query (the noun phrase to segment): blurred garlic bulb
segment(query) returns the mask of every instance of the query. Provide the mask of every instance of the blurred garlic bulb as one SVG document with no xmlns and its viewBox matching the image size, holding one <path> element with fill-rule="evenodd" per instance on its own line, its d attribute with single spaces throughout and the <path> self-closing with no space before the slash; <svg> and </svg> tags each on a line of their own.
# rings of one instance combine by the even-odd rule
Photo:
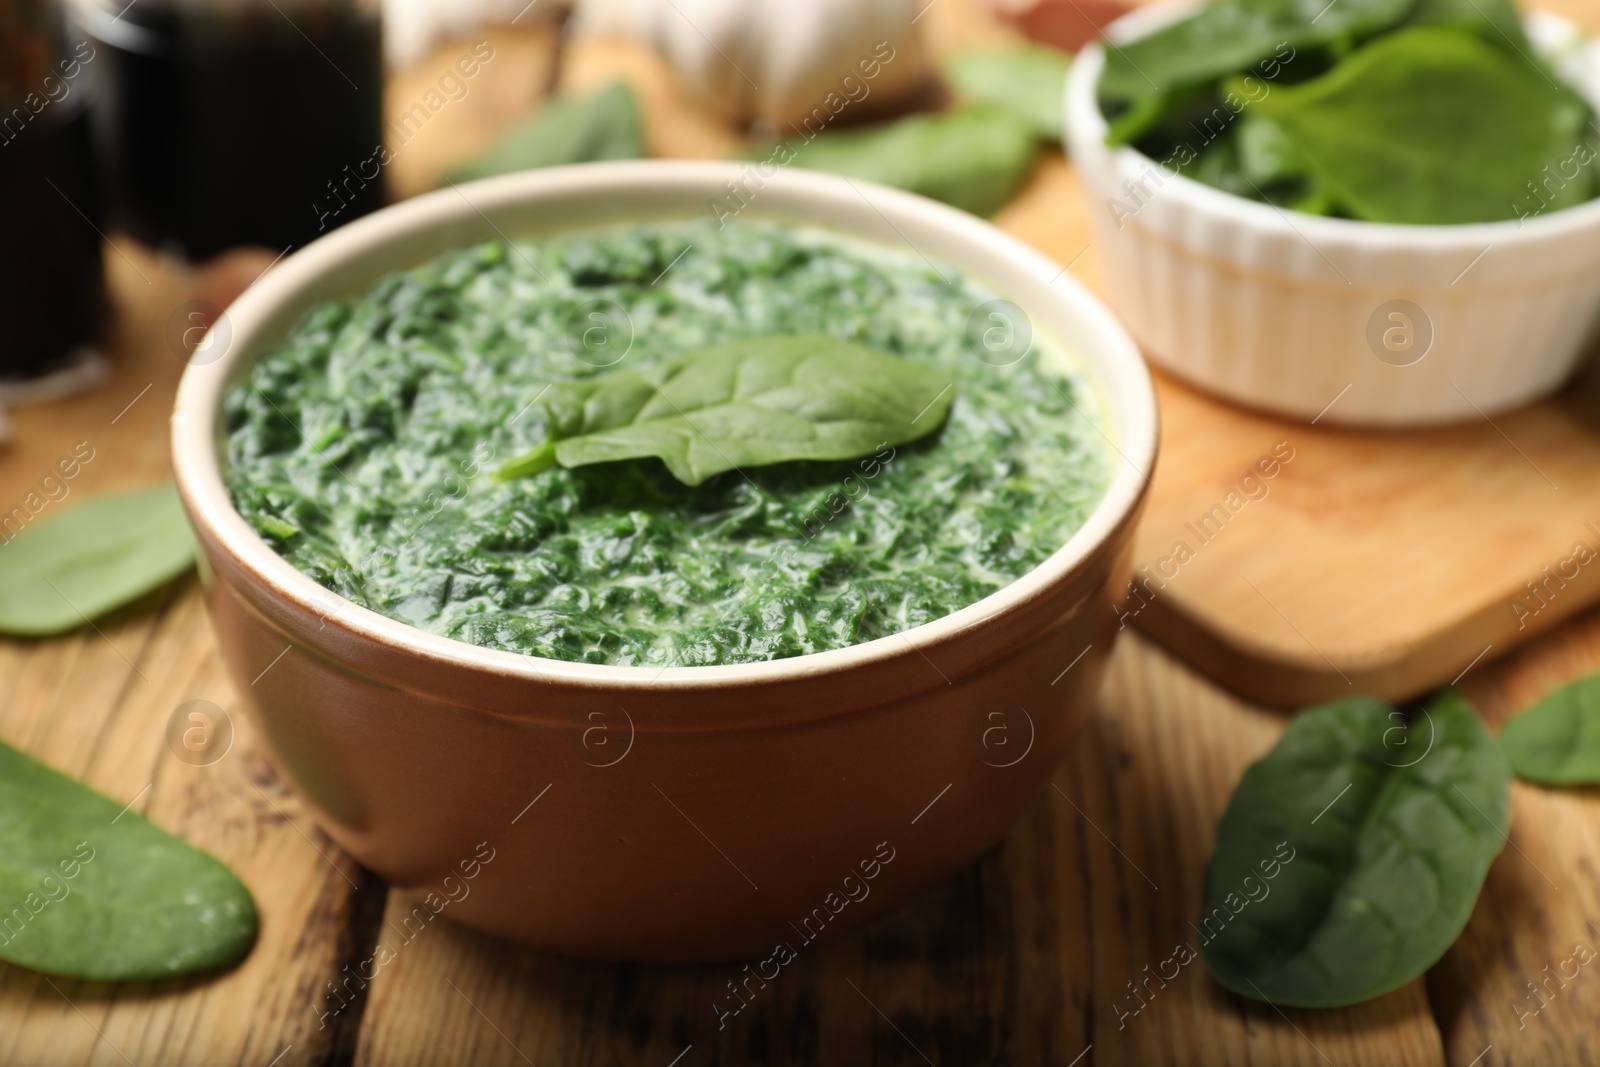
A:
<svg viewBox="0 0 1600 1067">
<path fill-rule="evenodd" d="M 927 68 L 914 22 L 919 8 L 914 0 L 577 0 L 576 32 L 594 35 L 623 35 L 642 39 L 662 52 L 697 96 L 735 121 L 763 120 L 781 131 L 822 108 L 833 114 L 873 97 L 873 106 L 908 92 L 922 82 Z"/>
</svg>

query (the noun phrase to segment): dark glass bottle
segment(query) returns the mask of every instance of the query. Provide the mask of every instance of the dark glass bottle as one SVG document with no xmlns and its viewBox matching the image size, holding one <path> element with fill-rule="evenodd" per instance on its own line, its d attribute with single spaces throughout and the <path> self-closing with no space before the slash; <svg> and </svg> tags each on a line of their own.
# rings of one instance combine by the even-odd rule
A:
<svg viewBox="0 0 1600 1067">
<path fill-rule="evenodd" d="M 94 0 L 81 0 L 79 23 L 100 53 L 101 83 L 95 110 L 95 137 L 106 170 L 113 222 L 147 244 L 175 249 L 196 262 L 238 245 L 261 245 L 279 251 L 302 245 L 330 229 L 382 205 L 381 180 L 351 182 L 347 169 L 371 157 L 382 139 L 383 73 L 379 16 L 358 0 L 137 0 L 115 11 Z"/>
<path fill-rule="evenodd" d="M 7 209 L 3 235 L 0 239 L 0 379 L 15 379 L 44 371 L 99 339 L 109 313 L 103 274 L 100 205 L 91 167 L 86 109 L 86 71 L 82 52 L 67 40 L 61 11 L 53 0 L 5 0 L 0 3 L 0 202 Z"/>
</svg>

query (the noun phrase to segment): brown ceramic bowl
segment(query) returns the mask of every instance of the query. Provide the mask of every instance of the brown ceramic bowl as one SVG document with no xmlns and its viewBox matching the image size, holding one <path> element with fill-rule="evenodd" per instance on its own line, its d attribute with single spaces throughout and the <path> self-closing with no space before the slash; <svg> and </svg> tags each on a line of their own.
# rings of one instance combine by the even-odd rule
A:
<svg viewBox="0 0 1600 1067">
<path fill-rule="evenodd" d="M 431 635 L 338 598 L 280 559 L 234 511 L 220 476 L 220 404 L 225 392 L 317 300 L 361 293 L 380 276 L 472 242 L 635 220 L 698 216 L 742 174 L 735 164 L 630 162 L 528 172 L 427 195 L 353 222 L 288 258 L 244 293 L 214 328 L 213 361 L 186 370 L 172 422 L 176 478 L 203 551 L 206 597 L 224 659 L 277 764 L 312 806 L 329 834 L 365 865 L 418 900 L 416 928 L 438 913 L 471 927 L 559 952 L 637 960 L 756 958 L 867 922 L 941 880 L 994 845 L 1048 779 L 1089 710 L 1119 624 L 1113 601 L 1126 583 L 1132 535 L 1156 452 L 1156 409 L 1151 384 L 1136 347 L 1106 309 L 1054 264 L 978 218 L 903 192 L 796 170 L 767 176 L 743 215 L 828 229 L 951 264 L 1024 308 L 1034 327 L 1076 355 L 1099 394 L 1098 419 L 1114 450 L 1113 484 L 1083 529 L 1030 574 L 974 605 L 905 633 L 826 653 L 741 665 L 658 669 L 559 662 L 490 650 Z"/>
</svg>

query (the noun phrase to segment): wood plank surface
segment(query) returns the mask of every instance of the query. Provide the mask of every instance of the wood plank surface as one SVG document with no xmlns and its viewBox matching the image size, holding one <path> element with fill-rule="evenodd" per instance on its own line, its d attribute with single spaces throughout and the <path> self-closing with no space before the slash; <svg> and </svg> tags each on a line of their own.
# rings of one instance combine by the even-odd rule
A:
<svg viewBox="0 0 1600 1067">
<path fill-rule="evenodd" d="M 1282 715 L 1231 696 L 1132 631 L 1124 633 L 1092 721 L 1048 788 L 998 847 L 930 894 L 864 931 L 809 947 L 721 1029 L 716 1011 L 740 967 L 641 967 L 575 961 L 501 943 L 440 920 L 406 942 L 370 984 L 343 984 L 338 999 L 324 994 L 390 943 L 408 905 L 342 855 L 316 828 L 262 756 L 242 715 L 229 753 L 210 767 L 180 762 L 165 739 L 173 711 L 191 699 L 235 707 L 191 578 L 64 639 L 0 642 L 0 738 L 97 787 L 229 863 L 251 887 L 263 915 L 262 939 L 246 962 L 220 977 L 118 986 L 62 982 L 0 965 L 0 1063 L 25 1065 L 558 1064 L 1010 1064 L 1067 1067 L 1094 1064 L 1590 1064 L 1600 1008 L 1589 966 L 1567 981 L 1552 977 L 1580 944 L 1599 951 L 1600 795 L 1514 786 L 1512 835 L 1463 938 L 1425 978 L 1366 1005 L 1340 1011 L 1279 1011 L 1220 991 L 1195 959 L 1167 980 L 1178 945 L 1199 948 L 1192 926 L 1216 821 L 1241 771 L 1282 733 Z M 97 451 L 70 489 L 81 496 L 167 476 L 166 415 L 182 359 L 165 338 L 175 315 L 182 326 L 197 279 L 114 235 L 107 261 L 123 316 L 113 382 L 93 394 L 14 412 L 17 440 L 0 454 L 0 506 L 20 499 L 80 439 Z M 1218 430 L 1197 393 L 1160 381 L 1169 432 L 1156 489 L 1174 503 L 1148 517 L 1143 545 L 1159 549 L 1171 523 L 1226 482 L 1230 467 L 1279 439 L 1268 426 Z M 1467 672 L 1462 684 L 1494 725 L 1564 680 L 1600 668 L 1600 614 L 1590 612 L 1497 662 L 1498 647 Z M 1070 166 L 1048 157 L 998 222 L 1044 249 L 1093 286 L 1099 273 Z M 1340 440 L 1297 432 L 1295 461 L 1229 535 L 1330 487 L 1297 470 L 1321 470 Z M 660 97 L 671 76 L 611 41 L 568 54 L 561 83 L 588 87 L 627 70 Z M 440 147 L 404 179 L 420 187 L 517 115 L 488 101 L 477 133 L 432 132 Z M 1005 35 L 968 0 L 940 0 L 927 14 L 931 41 Z M 657 154 L 716 155 L 731 133 L 689 120 L 651 142 Z M 1328 525 L 1363 497 L 1332 492 L 1313 514 Z M 507 64 L 484 75 L 513 74 L 530 100 L 543 74 Z M 1179 450 L 1207 457 L 1201 474 L 1168 474 Z M 1429 458 L 1439 472 L 1473 463 L 1444 444 Z M 1381 472 L 1390 450 L 1367 441 L 1354 454 Z M 1157 606 L 1200 587 L 1187 569 Z M 1432 531 L 1408 551 L 1447 549 L 1446 531 Z M 1471 570 L 1433 573 L 1436 581 L 1475 584 Z M 1594 0 L 1564 0 L 1573 13 L 1594 15 Z M 1220 538 L 1207 557 L 1239 563 Z M 496 94 L 486 79 L 463 104 Z M 447 42 L 427 62 L 455 55 Z"/>
<path fill-rule="evenodd" d="M 325 1024 L 313 1010 L 318 992 L 343 963 L 361 906 L 370 910 L 384 890 L 318 830 L 260 752 L 219 660 L 193 575 L 60 639 L 32 641 L 0 640 L 0 738 L 110 796 L 229 865 L 249 887 L 261 915 L 260 939 L 244 963 L 217 977 L 110 985 L 50 978 L 0 963 L 0 1064 L 177 1065 L 326 1063 L 356 1038 L 356 1017 Z M 91 394 L 12 411 L 16 440 L 0 454 L 0 501 L 23 504 L 60 458 L 85 441 L 93 456 L 39 516 L 100 492 L 170 478 L 166 424 L 184 357 L 166 341 L 171 320 L 186 325 L 194 281 L 187 272 L 115 236 L 106 256 L 118 316 L 112 381 Z M 216 745 L 231 725 L 232 741 L 212 763 L 198 766 L 180 759 L 168 740 L 169 721 L 190 701 L 209 701 Z"/>
<path fill-rule="evenodd" d="M 1597 1064 L 1600 1054 L 1594 1036 L 1600 1032 L 1600 851 L 1600 790 L 1554 790 L 1516 781 L 1512 794 L 1512 824 L 1508 847 L 1492 867 L 1482 896 L 1464 935 L 1428 977 L 1428 988 L 1452 1064 L 1466 1064 L 1492 1046 L 1482 1062 L 1489 1065 Z M 1463 680 L 1467 691 L 1493 730 L 1558 686 L 1600 670 L 1600 612 L 1591 612 L 1483 674 Z"/>
</svg>

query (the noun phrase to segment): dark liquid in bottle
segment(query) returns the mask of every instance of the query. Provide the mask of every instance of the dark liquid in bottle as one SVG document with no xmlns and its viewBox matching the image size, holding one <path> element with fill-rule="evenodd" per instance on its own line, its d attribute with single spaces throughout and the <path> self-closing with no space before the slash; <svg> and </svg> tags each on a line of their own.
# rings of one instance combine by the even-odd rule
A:
<svg viewBox="0 0 1600 1067">
<path fill-rule="evenodd" d="M 78 347 L 96 341 L 105 325 L 109 307 L 104 290 L 99 203 L 91 168 L 89 137 L 79 65 L 64 54 L 53 34 L 30 39 L 2 19 L 0 29 L 15 36 L 0 42 L 0 102 L 0 204 L 7 208 L 0 242 L 0 379 L 21 377 L 49 369 Z"/>
<path fill-rule="evenodd" d="M 203 260 L 236 245 L 294 247 L 383 204 L 381 180 L 352 179 L 357 164 L 370 158 L 382 139 L 382 71 L 379 20 L 344 6 L 248 3 L 226 7 L 169 0 L 138 0 L 113 22 L 111 15 L 86 17 L 86 27 L 102 54 L 95 130 L 107 168 L 113 221 L 145 243 L 177 247 L 191 260 Z"/>
</svg>

